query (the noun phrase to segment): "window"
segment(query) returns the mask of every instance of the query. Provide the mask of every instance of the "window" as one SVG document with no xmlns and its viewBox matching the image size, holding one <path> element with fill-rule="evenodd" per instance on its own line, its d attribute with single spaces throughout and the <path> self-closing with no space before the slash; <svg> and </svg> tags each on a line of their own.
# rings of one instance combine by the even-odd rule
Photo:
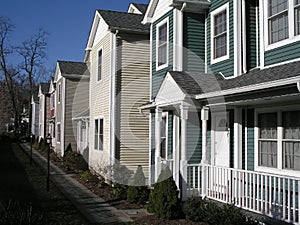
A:
<svg viewBox="0 0 300 225">
<path fill-rule="evenodd" d="M 61 84 L 59 84 L 58 87 L 58 103 L 62 102 L 61 101 Z"/>
<path fill-rule="evenodd" d="M 99 150 L 103 150 L 103 125 L 104 127 L 103 119 L 96 119 L 95 122 L 94 140 L 94 149 Z"/>
<path fill-rule="evenodd" d="M 258 144 L 258 166 L 269 167 L 273 168 L 291 170 L 295 170 L 300 171 L 300 111 L 277 111 L 279 112 L 266 113 L 262 113 L 258 114 L 258 137 L 259 135 Z"/>
<path fill-rule="evenodd" d="M 168 33 L 169 27 L 168 22 L 168 18 L 165 20 L 164 20 L 158 24 L 156 29 L 157 31 L 157 38 L 156 42 L 157 46 L 156 61 L 157 70 L 164 68 L 167 66 L 168 66 L 168 51 L 169 43 L 168 45 L 169 39 L 169 31 Z"/>
<path fill-rule="evenodd" d="M 294 111 L 290 112 L 283 112 L 282 116 L 284 132 L 283 130 L 283 168 L 288 169 L 300 170 L 300 111 Z"/>
<path fill-rule="evenodd" d="M 299 35 L 300 33 L 300 0 L 295 0 L 294 2 L 294 6 L 295 22 L 295 35 Z"/>
<path fill-rule="evenodd" d="M 289 34 L 288 23 L 288 1 L 286 0 L 269 0 L 269 4 L 268 8 L 269 8 L 268 14 L 269 34 L 269 44 L 271 44 L 288 38 Z"/>
<path fill-rule="evenodd" d="M 61 141 L 61 125 L 59 122 L 57 125 L 57 142 L 60 143 Z"/>
<path fill-rule="evenodd" d="M 211 49 L 212 49 L 211 53 L 212 63 L 220 62 L 221 61 L 229 58 L 229 8 L 229 4 L 225 4 L 225 5 L 219 8 L 212 12 L 211 21 L 211 38 L 212 36 L 211 45 Z"/>
<path fill-rule="evenodd" d="M 259 135 L 259 166 L 272 167 L 277 167 L 277 113 L 267 113 L 263 114 L 259 114 L 258 119 L 258 125 L 260 130 Z"/>
<path fill-rule="evenodd" d="M 102 78 L 102 49 L 98 51 L 98 76 L 97 80 L 100 81 Z"/>
<path fill-rule="evenodd" d="M 265 4 L 266 15 L 265 22 L 266 40 L 265 40 L 267 48 L 269 47 L 269 49 L 277 47 L 296 41 L 300 39 L 299 35 L 300 35 L 300 0 L 267 0 Z M 295 39 L 296 35 L 298 37 Z"/>
<path fill-rule="evenodd" d="M 161 128 L 161 149 L 160 147 L 161 152 L 160 154 L 161 158 L 166 159 L 167 143 L 168 145 L 167 140 L 167 114 L 164 113 L 162 117 Z"/>
</svg>

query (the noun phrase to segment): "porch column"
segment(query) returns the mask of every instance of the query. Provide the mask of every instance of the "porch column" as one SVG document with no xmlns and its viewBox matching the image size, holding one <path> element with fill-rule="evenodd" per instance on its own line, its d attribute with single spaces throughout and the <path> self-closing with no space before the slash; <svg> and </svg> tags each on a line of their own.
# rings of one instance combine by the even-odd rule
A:
<svg viewBox="0 0 300 225">
<path fill-rule="evenodd" d="M 155 121 L 155 182 L 157 181 L 161 171 L 161 158 L 160 154 L 161 148 L 161 129 L 162 115 L 162 111 L 160 108 L 156 108 Z"/>
<path fill-rule="evenodd" d="M 234 168 L 239 169 L 243 168 L 242 167 L 242 127 L 242 109 L 238 108 L 237 108 L 235 109 L 234 110 Z"/>
<path fill-rule="evenodd" d="M 207 157 L 207 122 L 209 118 L 209 108 L 207 107 L 203 107 L 201 111 L 202 129 L 202 156 L 201 165 L 202 163 L 201 170 L 202 175 L 201 184 L 201 195 L 202 197 L 206 196 L 207 190 L 207 182 L 206 184 L 207 176 L 207 168 L 204 166 L 208 164 Z"/>
<path fill-rule="evenodd" d="M 180 186 L 181 192 L 181 198 L 184 202 L 187 198 L 187 128 L 188 110 L 188 106 L 181 104 L 180 108 L 181 124 L 181 169 L 180 167 L 181 173 L 181 188 Z"/>
</svg>

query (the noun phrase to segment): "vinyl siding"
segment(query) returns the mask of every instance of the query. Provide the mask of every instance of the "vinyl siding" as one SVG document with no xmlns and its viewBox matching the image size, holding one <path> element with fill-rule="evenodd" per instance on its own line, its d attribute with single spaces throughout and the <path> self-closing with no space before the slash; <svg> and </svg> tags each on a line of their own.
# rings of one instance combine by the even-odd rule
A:
<svg viewBox="0 0 300 225">
<path fill-rule="evenodd" d="M 75 139 L 76 133 L 76 127 L 77 125 L 75 121 L 72 121 L 73 113 L 73 102 L 74 96 L 77 86 L 77 82 L 76 82 L 66 79 L 66 85 L 65 94 L 66 92 L 65 99 L 65 113 L 64 134 L 64 145 L 66 149 L 70 143 L 71 144 L 72 150 L 75 151 L 77 150 L 77 144 Z"/>
<path fill-rule="evenodd" d="M 103 39 L 94 45 L 91 52 L 90 91 L 90 136 L 89 134 L 90 142 L 90 152 L 89 163 L 92 168 L 96 170 L 100 167 L 104 167 L 108 164 L 109 160 L 110 146 L 110 135 L 109 131 L 110 123 L 110 103 L 110 70 L 110 57 L 111 49 L 110 45 L 111 33 L 108 33 Z M 94 121 L 99 118 L 104 118 L 104 136 L 103 151 L 94 150 Z M 97 78 L 98 52 L 101 47 L 103 52 L 102 67 L 102 80 L 98 83 Z"/>
<path fill-rule="evenodd" d="M 274 64 L 280 63 L 286 61 L 297 59 L 299 58 L 300 52 L 300 41 L 279 47 L 275 49 L 270 50 L 265 52 L 265 66 L 268 66 Z"/>
<path fill-rule="evenodd" d="M 224 0 L 214 0 L 216 1 L 211 1 L 211 5 L 207 19 L 207 49 L 208 73 L 217 73 L 221 72 L 224 76 L 229 77 L 234 75 L 234 37 L 233 16 L 233 0 L 228 0 L 230 1 Z M 214 10 L 227 3 L 228 1 L 229 3 L 229 55 L 229 59 L 218 63 L 211 64 L 211 15 L 210 13 Z"/>
<path fill-rule="evenodd" d="M 183 51 L 183 67 L 185 71 L 198 72 L 205 72 L 205 17 L 203 14 L 189 13 L 184 13 L 183 18 L 183 44 L 184 48 Z"/>
<path fill-rule="evenodd" d="M 151 97 L 153 100 L 157 94 L 159 88 L 167 72 L 168 71 L 173 70 L 173 10 L 171 10 L 159 19 L 153 23 L 152 30 L 152 81 L 152 91 Z M 156 25 L 167 17 L 169 17 L 169 56 L 168 67 L 165 68 L 158 71 L 156 71 L 156 37 L 157 33 L 156 29 Z"/>
<path fill-rule="evenodd" d="M 254 169 L 254 109 L 248 109 L 247 112 L 247 169 L 253 171 Z"/>
<path fill-rule="evenodd" d="M 257 46 L 257 41 L 256 37 L 258 28 L 256 26 L 258 19 L 257 17 L 256 19 L 256 14 L 257 0 L 247 0 L 246 3 L 246 19 L 247 17 L 246 23 L 246 27 L 247 31 L 246 35 L 247 55 L 247 69 L 249 70 L 257 67 L 257 55 L 258 51 Z"/>
<path fill-rule="evenodd" d="M 146 177 L 148 177 L 149 172 L 149 118 L 146 111 L 144 116 L 140 114 L 138 107 L 148 102 L 150 90 L 149 86 L 150 80 L 149 60 L 150 56 L 150 47 L 147 35 L 124 35 L 123 33 L 121 43 L 119 54 L 121 65 L 118 65 L 120 72 L 117 78 L 117 97 L 119 104 L 117 105 L 119 114 L 116 118 L 116 123 L 119 123 L 119 149 L 117 149 L 120 162 L 125 165 L 131 170 L 135 172 L 138 165 L 142 166 Z"/>
<path fill-rule="evenodd" d="M 189 115 L 187 123 L 187 159 L 189 163 L 200 163 L 202 158 L 202 133 L 201 126 L 202 128 L 201 121 L 201 114 L 196 112 L 189 112 Z"/>
</svg>

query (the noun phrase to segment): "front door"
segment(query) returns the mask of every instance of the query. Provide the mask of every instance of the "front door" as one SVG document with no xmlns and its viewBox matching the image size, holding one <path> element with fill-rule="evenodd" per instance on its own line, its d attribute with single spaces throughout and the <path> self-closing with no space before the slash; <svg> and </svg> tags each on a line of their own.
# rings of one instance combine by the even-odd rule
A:
<svg viewBox="0 0 300 225">
<path fill-rule="evenodd" d="M 229 117 L 229 113 L 227 112 L 225 113 L 218 113 L 213 116 L 214 134 L 214 149 L 213 153 L 212 158 L 213 165 L 225 167 L 230 167 L 230 136 Z"/>
</svg>

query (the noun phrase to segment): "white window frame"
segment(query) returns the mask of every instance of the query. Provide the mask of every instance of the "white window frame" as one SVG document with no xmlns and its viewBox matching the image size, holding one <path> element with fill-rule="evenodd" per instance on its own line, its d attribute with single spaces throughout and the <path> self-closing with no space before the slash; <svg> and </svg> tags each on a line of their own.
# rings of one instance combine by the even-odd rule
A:
<svg viewBox="0 0 300 225">
<path fill-rule="evenodd" d="M 285 139 L 283 137 L 284 132 L 282 120 L 282 113 L 284 112 L 295 111 L 299 111 L 300 109 L 300 105 L 294 105 L 290 106 L 283 106 L 264 108 L 255 109 L 255 117 L 254 140 L 254 159 L 255 171 L 270 173 L 274 173 L 278 174 L 285 175 L 300 177 L 300 170 L 284 169 L 283 160 L 284 155 L 283 150 L 283 143 Z M 277 168 L 273 168 L 269 167 L 259 166 L 259 141 L 260 137 L 258 123 L 258 114 L 262 114 L 260 113 L 277 113 Z"/>
<path fill-rule="evenodd" d="M 96 151 L 102 151 L 100 152 L 104 151 L 104 125 L 105 127 L 104 121 L 105 123 L 104 117 L 96 117 L 94 118 L 93 133 L 93 149 Z M 103 138 L 102 149 L 99 148 L 101 146 L 99 145 L 100 141 L 99 143 L 100 137 L 100 120 L 103 120 L 103 129 L 102 134 Z M 97 146 L 98 148 L 94 148 L 96 147 L 95 144 L 95 135 L 96 137 L 95 130 L 95 123 L 97 119 L 98 121 L 98 135 L 97 133 L 98 139 L 98 146 Z"/>
<path fill-rule="evenodd" d="M 97 54 L 97 78 L 96 76 L 97 83 L 101 83 L 101 82 L 103 79 L 103 48 L 102 46 L 98 49 Z M 101 79 L 99 79 L 99 54 L 100 50 L 102 52 L 101 61 L 102 59 L 101 66 Z"/>
<path fill-rule="evenodd" d="M 169 40 L 169 17 L 167 17 L 156 25 L 156 71 L 163 69 L 169 66 L 169 49 L 170 45 Z M 166 64 L 160 65 L 159 67 L 158 62 L 158 54 L 159 38 L 159 29 L 163 24 L 167 24 L 167 51 L 166 55 L 167 61 L 166 59 Z"/>
<path fill-rule="evenodd" d="M 264 0 L 263 3 L 263 9 L 261 13 L 261 18 L 263 18 L 264 27 L 260 28 L 263 29 L 261 33 L 264 34 L 264 41 L 265 51 L 271 50 L 285 45 L 290 44 L 297 41 L 300 41 L 300 34 L 298 35 L 295 34 L 295 9 L 294 0 L 287 0 L 288 8 L 288 38 L 271 44 L 269 42 L 270 36 L 269 38 L 269 33 L 268 14 L 269 16 L 268 0 Z"/>
<path fill-rule="evenodd" d="M 229 23 L 230 25 L 229 16 L 229 2 L 225 4 L 211 12 L 211 64 L 213 64 L 221 62 L 230 58 L 230 45 L 229 47 L 230 41 L 229 42 L 230 35 L 230 28 Z M 226 15 L 227 25 L 226 23 L 227 29 L 227 35 L 226 33 L 227 39 L 227 46 L 227 50 L 226 48 L 227 53 L 226 55 L 216 58 L 214 58 L 215 47 L 214 40 L 214 28 L 215 16 L 220 13 L 224 11 L 226 10 Z"/>
</svg>

